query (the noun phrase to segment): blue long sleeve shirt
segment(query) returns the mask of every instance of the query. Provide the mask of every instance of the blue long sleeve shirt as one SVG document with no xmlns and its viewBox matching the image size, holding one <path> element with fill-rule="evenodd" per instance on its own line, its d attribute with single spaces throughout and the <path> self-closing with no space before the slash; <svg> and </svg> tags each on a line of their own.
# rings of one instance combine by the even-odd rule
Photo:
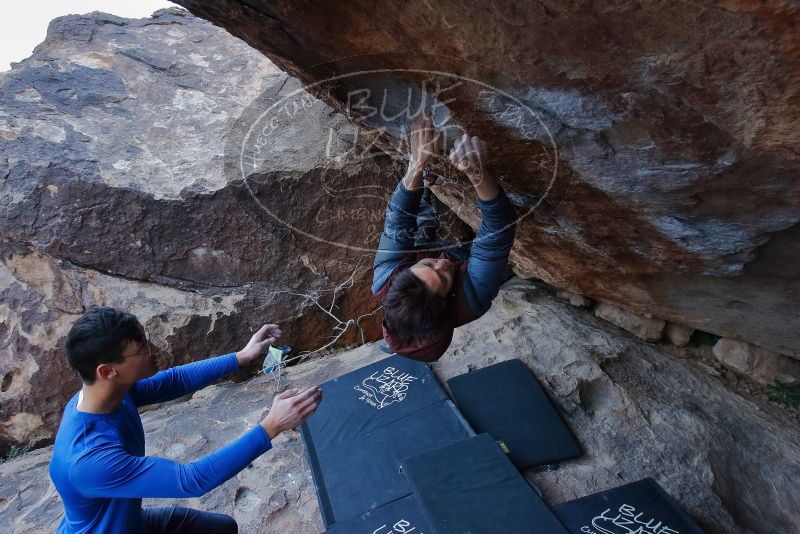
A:
<svg viewBox="0 0 800 534">
<path fill-rule="evenodd" d="M 239 368 L 234 353 L 172 368 L 136 383 L 123 399 L 121 406 L 113 412 L 105 414 L 91 414 L 77 410 L 78 394 L 68 402 L 56 438 L 49 469 L 51 478 L 64 504 L 66 514 L 58 528 L 58 533 L 144 533 L 141 509 L 142 498 L 196 497 L 202 495 L 232 477 L 256 458 L 271 448 L 271 442 L 265 430 L 259 424 L 237 439 L 199 460 L 184 464 L 153 456 L 145 456 L 145 436 L 137 407 L 172 400 L 200 389 Z"/>
<path fill-rule="evenodd" d="M 494 199 L 486 201 L 479 199 L 477 203 L 482 215 L 481 225 L 472 244 L 466 264 L 459 272 L 456 287 L 454 317 L 451 325 L 456 327 L 467 323 L 485 314 L 498 294 L 513 243 L 516 230 L 514 209 L 502 189 Z M 417 217 L 423 192 L 422 188 L 410 191 L 400 182 L 396 188 L 387 207 L 384 228 L 374 262 L 372 291 L 381 300 L 393 275 L 411 257 L 415 256 L 414 243 L 417 227 Z M 384 326 L 384 337 L 392 349 L 401 354 L 425 361 L 433 361 L 439 358 L 449 345 L 452 332 L 452 327 L 431 342 L 423 340 L 408 347 L 393 346 L 394 341 Z"/>
<path fill-rule="evenodd" d="M 487 201 L 478 199 L 477 203 L 482 215 L 481 225 L 472 243 L 463 284 L 463 289 L 470 308 L 477 318 L 482 316 L 489 308 L 493 299 L 498 293 L 516 231 L 514 209 L 502 189 L 494 199 Z M 422 187 L 411 192 L 400 182 L 393 193 L 387 208 L 384 228 L 374 262 L 372 291 L 377 294 L 404 260 L 414 252 L 414 239 L 417 228 L 416 218 L 423 192 Z"/>
</svg>

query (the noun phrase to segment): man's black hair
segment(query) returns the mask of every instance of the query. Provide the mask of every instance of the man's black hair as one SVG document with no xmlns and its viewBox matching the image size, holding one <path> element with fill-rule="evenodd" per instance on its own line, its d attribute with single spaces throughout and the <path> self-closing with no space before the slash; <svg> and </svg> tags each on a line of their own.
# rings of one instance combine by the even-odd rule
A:
<svg viewBox="0 0 800 534">
<path fill-rule="evenodd" d="M 391 284 L 383 301 L 386 321 L 389 332 L 403 344 L 407 344 L 415 340 L 423 340 L 434 336 L 441 328 L 447 317 L 446 310 L 448 299 L 430 291 L 423 281 L 412 272 L 410 268 L 406 268 L 393 277 Z"/>
<path fill-rule="evenodd" d="M 100 363 L 121 362 L 123 351 L 127 342 L 131 341 L 147 344 L 146 337 L 142 326 L 134 315 L 109 307 L 93 307 L 78 319 L 71 328 L 66 338 L 64 346 L 66 355 L 70 365 L 78 372 L 84 383 L 91 384 L 95 381 L 96 368 Z"/>
</svg>

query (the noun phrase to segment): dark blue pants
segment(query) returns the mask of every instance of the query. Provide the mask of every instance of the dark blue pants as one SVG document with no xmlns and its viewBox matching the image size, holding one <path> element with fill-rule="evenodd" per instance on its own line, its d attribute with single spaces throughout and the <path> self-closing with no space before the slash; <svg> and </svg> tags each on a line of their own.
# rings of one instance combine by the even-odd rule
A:
<svg viewBox="0 0 800 534">
<path fill-rule="evenodd" d="M 211 534 L 237 534 L 239 529 L 236 522 L 231 516 L 187 508 L 142 508 L 143 520 L 149 534 Z"/>
</svg>

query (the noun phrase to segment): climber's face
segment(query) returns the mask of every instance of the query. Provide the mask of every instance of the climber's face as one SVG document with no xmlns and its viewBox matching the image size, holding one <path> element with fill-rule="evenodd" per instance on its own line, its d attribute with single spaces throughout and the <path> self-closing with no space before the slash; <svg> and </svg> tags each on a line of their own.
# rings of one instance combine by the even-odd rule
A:
<svg viewBox="0 0 800 534">
<path fill-rule="evenodd" d="M 455 276 L 456 263 L 444 258 L 435 259 L 433 258 L 427 258 L 418 262 L 411 267 L 411 271 L 416 277 L 422 281 L 431 292 L 444 297 L 449 295 L 453 287 Z"/>
<path fill-rule="evenodd" d="M 156 360 L 149 343 L 141 343 L 137 341 L 127 341 L 122 353 L 121 361 L 117 362 L 110 362 L 99 365 L 97 371 L 99 376 L 107 379 L 111 379 L 118 383 L 122 384 L 131 385 L 142 379 L 152 376 L 158 371 Z"/>
</svg>

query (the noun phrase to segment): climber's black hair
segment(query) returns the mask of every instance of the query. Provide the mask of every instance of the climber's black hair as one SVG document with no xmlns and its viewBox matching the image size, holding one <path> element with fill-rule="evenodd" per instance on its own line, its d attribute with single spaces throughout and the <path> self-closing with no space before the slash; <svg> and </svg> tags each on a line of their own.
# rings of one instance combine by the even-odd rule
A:
<svg viewBox="0 0 800 534">
<path fill-rule="evenodd" d="M 146 337 L 142 326 L 134 315 L 109 307 L 93 307 L 78 319 L 71 328 L 65 340 L 64 349 L 70 366 L 77 371 L 84 383 L 92 384 L 95 380 L 97 366 L 102 363 L 121 362 L 123 351 L 127 342 L 132 341 L 147 344 Z"/>
<path fill-rule="evenodd" d="M 430 291 L 423 281 L 412 272 L 410 268 L 406 268 L 393 277 L 391 284 L 383 301 L 387 326 L 391 334 L 402 344 L 407 344 L 415 340 L 421 340 L 433 337 L 439 331 L 447 318 L 446 310 L 448 299 Z"/>
</svg>

